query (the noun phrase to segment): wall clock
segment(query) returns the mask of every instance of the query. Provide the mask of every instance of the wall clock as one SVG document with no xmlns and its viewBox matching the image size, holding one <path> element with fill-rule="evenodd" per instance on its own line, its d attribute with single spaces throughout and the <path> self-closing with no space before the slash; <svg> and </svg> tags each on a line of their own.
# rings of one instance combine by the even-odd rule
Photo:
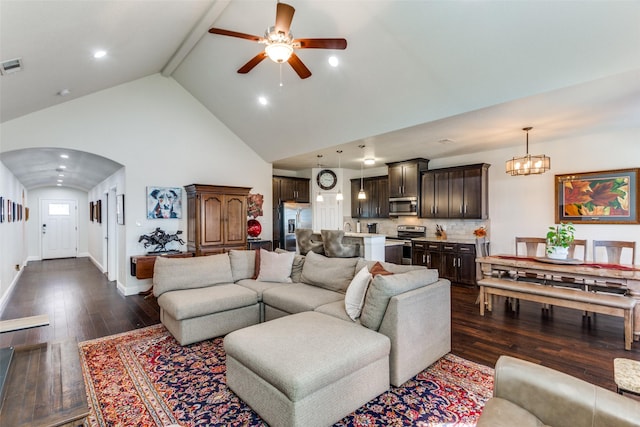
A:
<svg viewBox="0 0 640 427">
<path fill-rule="evenodd" d="M 322 169 L 317 175 L 317 183 L 319 187 L 323 190 L 331 190 L 336 186 L 337 182 L 337 177 L 335 173 L 331 170 L 327 169 Z"/>
</svg>

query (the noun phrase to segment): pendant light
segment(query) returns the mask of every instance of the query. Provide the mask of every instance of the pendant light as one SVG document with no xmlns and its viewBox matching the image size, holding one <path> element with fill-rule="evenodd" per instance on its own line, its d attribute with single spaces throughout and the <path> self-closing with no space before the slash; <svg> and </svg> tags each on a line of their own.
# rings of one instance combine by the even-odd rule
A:
<svg viewBox="0 0 640 427">
<path fill-rule="evenodd" d="M 342 155 L 343 150 L 337 150 L 339 162 L 338 170 L 340 175 L 340 185 L 338 191 L 336 195 L 336 201 L 342 201 L 344 198 L 341 190 L 342 182 L 341 158 L 341 153 Z"/>
<path fill-rule="evenodd" d="M 550 169 L 550 158 L 545 155 L 530 155 L 528 151 L 528 133 L 533 127 L 526 127 L 521 130 L 526 131 L 526 152 L 525 156 L 519 157 L 514 157 L 511 159 L 506 161 L 505 168 L 507 173 L 513 176 L 523 175 L 538 174 L 544 173 Z"/>
<path fill-rule="evenodd" d="M 361 164 L 361 177 L 360 190 L 357 196 L 358 200 L 366 200 L 366 193 L 364 192 L 363 183 L 363 167 L 364 161 L 362 161 Z M 364 149 L 366 145 L 359 145 L 359 148 Z"/>
<path fill-rule="evenodd" d="M 324 200 L 323 196 L 320 191 L 320 189 L 319 188 L 317 194 L 316 198 L 316 202 L 323 202 Z M 321 167 L 320 160 L 323 156 L 324 155 L 320 154 L 318 156 L 317 154 L 318 162 L 317 166 L 319 170 Z"/>
</svg>

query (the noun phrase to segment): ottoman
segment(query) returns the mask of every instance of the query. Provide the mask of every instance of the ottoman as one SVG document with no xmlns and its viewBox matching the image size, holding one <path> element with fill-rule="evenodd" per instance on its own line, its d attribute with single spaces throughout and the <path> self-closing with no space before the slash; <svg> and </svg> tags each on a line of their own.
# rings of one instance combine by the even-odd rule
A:
<svg viewBox="0 0 640 427">
<path fill-rule="evenodd" d="M 386 336 L 359 325 L 316 312 L 303 312 L 234 331 L 224 338 L 227 370 L 227 385 L 272 427 L 285 426 L 328 426 L 338 421 L 389 388 L 389 363 L 390 341 Z"/>
</svg>

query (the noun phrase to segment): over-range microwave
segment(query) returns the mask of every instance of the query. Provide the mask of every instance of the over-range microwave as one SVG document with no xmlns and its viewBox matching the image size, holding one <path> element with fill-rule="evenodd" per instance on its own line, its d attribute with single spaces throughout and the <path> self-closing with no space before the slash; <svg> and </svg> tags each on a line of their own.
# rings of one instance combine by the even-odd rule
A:
<svg viewBox="0 0 640 427">
<path fill-rule="evenodd" d="M 389 198 L 389 216 L 418 216 L 417 208 L 418 206 L 417 201 L 417 197 L 402 197 L 398 198 Z"/>
</svg>

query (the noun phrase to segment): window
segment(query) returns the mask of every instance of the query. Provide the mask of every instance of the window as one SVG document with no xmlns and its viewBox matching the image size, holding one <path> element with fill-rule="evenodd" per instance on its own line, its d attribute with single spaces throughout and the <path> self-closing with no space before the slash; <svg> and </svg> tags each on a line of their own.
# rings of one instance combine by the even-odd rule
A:
<svg viewBox="0 0 640 427">
<path fill-rule="evenodd" d="M 63 216 L 69 216 L 70 214 L 70 205 L 65 203 L 49 203 L 48 206 L 49 212 L 48 212 L 50 216 L 54 215 Z"/>
</svg>

